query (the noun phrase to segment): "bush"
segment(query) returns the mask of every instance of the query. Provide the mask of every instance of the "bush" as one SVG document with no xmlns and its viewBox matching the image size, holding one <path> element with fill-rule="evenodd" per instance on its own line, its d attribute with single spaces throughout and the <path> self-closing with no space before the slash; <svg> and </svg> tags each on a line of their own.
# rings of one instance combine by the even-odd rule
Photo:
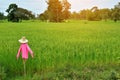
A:
<svg viewBox="0 0 120 80">
<path fill-rule="evenodd" d="M 6 77 L 6 75 L 4 67 L 0 66 L 0 80 L 4 80 Z"/>
</svg>

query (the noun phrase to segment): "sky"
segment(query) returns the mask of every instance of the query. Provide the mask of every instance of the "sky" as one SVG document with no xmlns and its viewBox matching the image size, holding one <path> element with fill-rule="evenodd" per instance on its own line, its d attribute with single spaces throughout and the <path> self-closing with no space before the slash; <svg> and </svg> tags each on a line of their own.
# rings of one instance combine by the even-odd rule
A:
<svg viewBox="0 0 120 80">
<path fill-rule="evenodd" d="M 6 15 L 8 14 L 4 11 L 8 8 L 9 4 L 14 3 L 16 3 L 18 6 L 19 7 L 27 9 L 33 12 L 33 14 L 38 14 L 42 13 L 47 9 L 47 5 L 45 1 L 48 1 L 46 0 L 0 0 L 0 12 L 2 12 Z M 90 9 L 95 6 L 97 6 L 99 9 L 104 8 L 114 8 L 114 5 L 118 4 L 119 1 L 120 3 L 120 0 L 69 0 L 67 1 L 71 4 L 71 8 L 70 11 L 73 12 L 74 11 L 79 12 L 81 10 L 86 9 Z"/>
</svg>

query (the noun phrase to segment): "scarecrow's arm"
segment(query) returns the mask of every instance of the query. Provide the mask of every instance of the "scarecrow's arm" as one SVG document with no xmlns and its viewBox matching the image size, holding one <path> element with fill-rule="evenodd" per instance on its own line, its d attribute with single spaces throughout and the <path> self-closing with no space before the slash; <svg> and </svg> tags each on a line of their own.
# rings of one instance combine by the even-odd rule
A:
<svg viewBox="0 0 120 80">
<path fill-rule="evenodd" d="M 27 48 L 33 58 L 33 52 L 27 44 Z"/>
</svg>

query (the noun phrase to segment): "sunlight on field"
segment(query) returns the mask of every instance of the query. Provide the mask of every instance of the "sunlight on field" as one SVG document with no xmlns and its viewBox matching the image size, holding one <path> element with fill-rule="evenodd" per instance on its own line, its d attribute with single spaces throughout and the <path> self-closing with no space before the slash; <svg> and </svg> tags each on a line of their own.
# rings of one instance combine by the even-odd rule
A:
<svg viewBox="0 0 120 80">
<path fill-rule="evenodd" d="M 0 50 L 0 64 L 4 66 L 5 70 L 8 70 L 7 74 L 10 76 L 17 76 L 23 74 L 23 68 L 22 61 L 21 57 L 18 61 L 16 61 L 16 57 L 17 51 L 20 45 L 18 41 L 21 37 L 21 36 L 25 36 L 29 40 L 29 44 L 30 46 L 33 50 L 35 54 L 35 56 L 33 60 L 30 56 L 27 62 L 27 73 L 30 74 L 37 73 L 42 74 L 51 71 L 53 71 L 58 68 L 62 68 L 67 66 L 67 65 L 78 68 L 82 69 L 85 68 L 93 67 L 98 70 L 104 68 L 106 65 L 108 69 L 114 68 L 118 68 L 118 59 L 120 56 L 120 28 L 120 23 L 115 23 L 111 21 L 105 22 L 94 22 L 74 21 L 70 21 L 67 23 L 51 23 L 39 22 L 35 21 L 37 22 L 30 22 L 14 23 L 10 23 L 4 22 L 6 23 L 0 23 L 0 45 L 1 43 Z"/>
</svg>

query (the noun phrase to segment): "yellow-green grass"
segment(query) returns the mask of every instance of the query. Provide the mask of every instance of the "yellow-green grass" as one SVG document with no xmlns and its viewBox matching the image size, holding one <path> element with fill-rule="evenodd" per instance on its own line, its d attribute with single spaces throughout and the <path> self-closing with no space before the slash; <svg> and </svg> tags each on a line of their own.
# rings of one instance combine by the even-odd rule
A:
<svg viewBox="0 0 120 80">
<path fill-rule="evenodd" d="M 29 59 L 28 59 L 26 64 L 27 70 L 27 74 L 42 73 L 51 71 L 56 69 L 57 68 L 64 67 L 67 65 L 71 65 L 75 67 L 80 67 L 78 68 L 93 66 L 91 67 L 98 66 L 106 66 L 114 68 L 115 66 L 119 66 L 120 48 L 120 24 L 119 22 L 115 23 L 111 21 L 106 22 L 102 21 L 101 22 L 97 21 L 92 22 L 88 21 L 70 21 L 66 23 L 50 23 L 35 21 L 33 22 L 29 21 L 31 22 L 13 23 L 10 22 L 0 23 L 0 65 L 4 67 L 6 72 L 9 76 L 17 76 L 23 74 L 23 66 L 21 56 L 17 62 L 16 58 L 16 55 L 20 44 L 18 41 L 22 36 L 26 36 L 26 37 L 29 41 L 29 45 L 33 51 L 35 56 L 34 56 L 33 60 L 29 54 Z"/>
</svg>

